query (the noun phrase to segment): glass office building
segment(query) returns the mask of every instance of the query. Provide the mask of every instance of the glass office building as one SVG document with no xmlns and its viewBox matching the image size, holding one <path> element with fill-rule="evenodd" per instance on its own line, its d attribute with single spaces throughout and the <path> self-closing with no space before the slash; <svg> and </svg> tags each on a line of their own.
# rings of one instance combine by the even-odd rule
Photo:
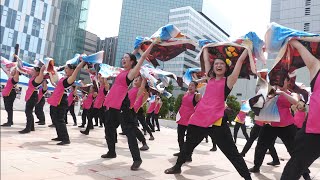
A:
<svg viewBox="0 0 320 180">
<path fill-rule="evenodd" d="M 89 0 L 61 0 L 61 6 L 56 37 L 53 59 L 54 57 L 56 64 L 60 65 L 64 64 L 67 60 L 71 58 L 77 53 L 82 53 L 84 48 L 86 32 L 84 29 L 86 28 L 86 22 L 88 14 Z"/>
<path fill-rule="evenodd" d="M 124 53 L 133 51 L 134 43 L 136 36 L 151 36 L 158 28 L 167 24 L 168 22 L 169 13 L 170 9 L 187 6 L 191 6 L 193 8 L 197 11 L 202 11 L 203 0 L 161 0 L 163 1 L 153 0 L 148 1 L 142 0 L 134 0 L 136 1 L 128 0 L 123 0 L 121 16 L 119 29 L 117 51 L 116 55 L 115 66 L 120 66 L 120 62 L 122 57 Z"/>
<path fill-rule="evenodd" d="M 190 6 L 182 7 L 169 10 L 169 23 L 174 25 L 178 27 L 181 31 L 191 39 L 197 42 L 198 40 L 203 39 L 213 40 L 219 42 L 224 41 L 228 41 L 229 34 L 227 33 L 220 27 L 208 18 L 207 16 L 200 12 L 198 12 Z M 161 69 L 171 72 L 175 73 L 178 77 L 182 77 L 186 70 L 187 69 L 193 67 L 200 67 L 199 61 L 194 61 L 201 48 L 196 47 L 196 51 L 188 50 L 180 54 L 180 55 L 173 59 L 164 63 L 163 62 L 159 62 Z"/>
<path fill-rule="evenodd" d="M 14 48 L 16 44 L 20 44 L 20 52 L 19 57 L 29 62 L 33 62 L 34 59 L 39 58 L 43 58 L 46 56 L 53 56 L 55 35 L 58 23 L 58 18 L 56 18 L 59 14 L 59 1 L 43 0 L 0 0 L 1 21 L 0 32 L 1 54 L 4 58 L 10 59 L 14 53 Z"/>
</svg>

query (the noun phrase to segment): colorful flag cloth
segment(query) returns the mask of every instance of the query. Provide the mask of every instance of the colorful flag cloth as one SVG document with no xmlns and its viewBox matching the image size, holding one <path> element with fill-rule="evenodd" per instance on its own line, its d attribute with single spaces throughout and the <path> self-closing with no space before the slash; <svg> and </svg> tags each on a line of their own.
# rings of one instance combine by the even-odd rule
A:
<svg viewBox="0 0 320 180">
<path fill-rule="evenodd" d="M 196 80 L 195 77 L 196 75 L 197 79 L 200 79 L 202 76 L 198 78 L 198 75 L 202 75 L 204 73 L 201 73 L 201 69 L 199 68 L 188 68 L 183 76 L 183 82 L 187 85 L 189 85 L 190 82 L 194 80 Z"/>
<path fill-rule="evenodd" d="M 14 68 L 18 65 L 17 64 L 16 62 L 12 62 L 5 58 L 1 56 L 0 55 L 1 59 L 1 67 L 6 74 L 8 74 L 12 71 L 10 70 Z"/>
<path fill-rule="evenodd" d="M 116 77 L 120 72 L 124 70 L 123 68 L 111 66 L 107 64 L 100 64 L 99 66 L 100 68 L 99 73 L 102 75 L 100 76 L 106 78 L 111 77 Z"/>
<path fill-rule="evenodd" d="M 208 51 L 210 55 L 210 62 L 213 63 L 214 59 L 218 59 L 217 58 L 225 60 L 229 67 L 229 71 L 228 74 L 231 74 L 234 68 L 237 61 L 244 49 L 248 49 L 248 55 L 243 63 L 239 76 L 239 78 L 243 78 L 250 79 L 250 75 L 254 75 L 256 72 L 255 59 L 258 59 L 265 63 L 265 59 L 263 55 L 263 50 L 262 48 L 264 44 L 262 40 L 253 32 L 249 32 L 249 33 L 233 42 L 216 42 L 210 43 L 210 41 L 205 45 L 202 48 L 196 59 L 200 59 L 201 69 L 204 73 L 204 67 L 203 52 L 202 54 L 204 48 L 208 48 Z M 206 43 L 203 39 L 198 43 L 202 45 Z"/>
<path fill-rule="evenodd" d="M 92 67 L 93 64 L 98 64 L 102 63 L 103 59 L 104 51 L 99 51 L 99 52 L 89 55 L 87 55 L 83 54 L 82 57 L 83 61 L 84 61 L 90 66 L 88 67 Z M 82 55 L 78 54 L 75 54 L 74 58 L 70 59 L 71 60 L 66 61 L 66 64 L 74 64 L 76 65 L 80 63 L 80 56 Z"/>
<path fill-rule="evenodd" d="M 157 39 L 161 41 L 159 44 L 155 44 L 147 58 L 147 61 L 151 62 L 155 68 L 156 67 L 160 64 L 156 61 L 158 60 L 163 61 L 167 61 L 177 56 L 188 49 L 191 50 L 195 50 L 197 43 L 188 38 L 187 36 L 183 35 L 177 27 L 171 24 L 169 24 L 165 26 L 160 28 L 157 32 L 152 35 L 151 38 L 138 36 L 135 41 L 134 45 L 134 49 L 141 55 L 144 53 L 151 43 L 152 39 Z"/>
<path fill-rule="evenodd" d="M 17 70 L 21 73 L 29 75 L 31 75 L 33 71 L 34 67 L 36 67 L 36 65 L 33 65 L 23 61 L 19 58 L 17 58 Z"/>
<path fill-rule="evenodd" d="M 261 120 L 269 122 L 280 122 L 280 117 L 277 105 L 277 101 L 279 96 L 276 96 L 272 98 L 271 99 L 267 98 L 263 108 L 260 111 L 259 115 L 256 115 L 254 119 L 262 121 Z"/>
<path fill-rule="evenodd" d="M 264 106 L 268 97 L 267 97 L 269 94 L 274 92 L 273 88 L 272 87 L 268 82 L 267 80 L 267 76 L 268 70 L 266 69 L 260 70 L 262 71 L 257 72 L 258 79 L 257 80 L 256 87 L 256 91 L 255 89 L 256 94 L 255 96 L 249 99 L 249 104 L 252 110 L 255 114 L 255 115 L 259 115 L 260 111 Z"/>
<path fill-rule="evenodd" d="M 275 63 L 269 74 L 270 84 L 275 85 L 283 86 L 284 81 L 286 74 L 291 73 L 295 70 L 305 66 L 305 64 L 302 59 L 298 51 L 290 45 L 288 45 L 289 40 L 293 38 L 299 40 L 304 47 L 313 55 L 318 59 L 320 59 L 320 34 L 315 34 L 299 31 L 282 26 L 275 23 L 271 23 L 271 24 L 265 35 L 266 41 L 266 48 L 268 52 L 278 52 L 277 56 L 275 60 Z"/>
<path fill-rule="evenodd" d="M 241 105 L 240 111 L 247 113 L 251 110 L 250 106 L 249 101 L 243 101 Z"/>
<path fill-rule="evenodd" d="M 170 79 L 174 79 L 177 80 L 177 79 L 176 75 L 170 72 L 164 71 L 160 69 L 155 68 L 152 66 L 148 64 L 146 64 L 141 67 L 140 72 L 141 76 L 142 76 L 148 80 L 148 83 L 150 87 L 156 90 L 161 93 L 163 92 L 164 88 L 160 88 L 160 86 L 162 86 L 166 87 L 169 85 L 170 81 Z"/>
</svg>

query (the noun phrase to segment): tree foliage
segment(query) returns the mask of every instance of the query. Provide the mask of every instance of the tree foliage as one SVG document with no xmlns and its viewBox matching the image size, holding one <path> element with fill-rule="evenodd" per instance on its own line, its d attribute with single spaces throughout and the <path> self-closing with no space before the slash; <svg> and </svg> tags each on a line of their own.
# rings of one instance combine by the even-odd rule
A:
<svg viewBox="0 0 320 180">
<path fill-rule="evenodd" d="M 229 110 L 228 117 L 229 122 L 233 121 L 237 115 L 240 110 L 241 106 L 239 102 L 237 101 L 237 97 L 233 95 L 231 95 L 227 97 L 227 102 L 226 102 L 228 106 L 232 111 L 230 111 Z"/>
<path fill-rule="evenodd" d="M 174 112 L 177 113 L 181 105 L 183 96 L 185 95 L 183 94 L 179 94 L 177 98 L 176 99 L 175 103 L 174 104 Z"/>
<path fill-rule="evenodd" d="M 167 116 L 169 112 L 169 111 L 173 111 L 174 110 L 174 106 L 175 98 L 173 96 L 168 99 L 167 97 L 161 96 L 161 99 L 163 103 L 159 113 L 159 116 L 163 118 L 167 117 Z M 173 93 L 172 92 L 174 88 L 171 82 L 170 83 L 167 88 L 166 86 L 166 91 L 168 91 L 169 93 Z"/>
</svg>

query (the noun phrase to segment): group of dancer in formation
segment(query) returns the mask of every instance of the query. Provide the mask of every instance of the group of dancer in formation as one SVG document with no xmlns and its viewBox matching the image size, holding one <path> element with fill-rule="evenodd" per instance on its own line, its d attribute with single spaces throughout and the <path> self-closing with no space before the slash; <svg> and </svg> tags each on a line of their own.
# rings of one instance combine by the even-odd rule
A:
<svg viewBox="0 0 320 180">
<path fill-rule="evenodd" d="M 308 167 L 320 156 L 320 122 L 318 117 L 320 104 L 320 61 L 306 49 L 299 41 L 293 39 L 289 41 L 289 45 L 297 50 L 310 73 L 312 95 L 310 96 L 308 112 L 306 113 L 305 103 L 299 95 L 288 90 L 289 76 L 285 74 L 283 86 L 277 86 L 274 96 L 278 96 L 277 105 L 281 121 L 269 123 L 261 119 L 256 119 L 249 137 L 245 131 L 244 119 L 247 113 L 240 111 L 236 122 L 234 140 L 227 122 L 228 116 L 226 112 L 226 99 L 238 79 L 245 60 L 249 55 L 248 49 L 244 49 L 238 57 L 231 73 L 229 73 L 230 63 L 227 59 L 221 56 L 213 60 L 208 47 L 204 47 L 201 52 L 203 57 L 204 69 L 206 76 L 200 80 L 206 83 L 204 95 L 197 92 L 198 81 L 191 81 L 188 86 L 188 90 L 183 96 L 177 119 L 177 132 L 179 151 L 173 155 L 178 157 L 174 166 L 165 170 L 165 174 L 174 174 L 181 173 L 181 168 L 184 163 L 192 160 L 193 151 L 199 145 L 201 141 L 209 135 L 214 141 L 213 151 L 217 150 L 216 145 L 230 161 L 241 176 L 247 180 L 251 179 L 250 172 L 258 174 L 268 148 L 273 160 L 267 164 L 276 166 L 280 164 L 274 145 L 276 138 L 281 138 L 291 157 L 284 169 L 281 180 L 293 180 L 298 179 L 302 176 L 306 179 L 310 179 Z M 152 49 L 160 41 L 155 38 L 138 60 L 134 54 L 125 53 L 121 59 L 123 70 L 117 75 L 110 89 L 108 79 L 98 75 L 98 86 L 91 86 L 89 91 L 82 99 L 82 124 L 78 127 L 84 127 L 88 119 L 86 129 L 80 133 L 88 135 L 93 126 L 93 117 L 96 125 L 105 126 L 105 136 L 109 152 L 100 156 L 104 158 L 116 158 L 117 129 L 120 125 L 123 133 L 127 138 L 133 162 L 130 170 L 137 170 L 142 162 L 140 151 L 149 149 L 144 136 L 148 132 L 150 136 L 150 140 L 154 140 L 155 124 L 159 132 L 158 114 L 162 104 L 159 94 L 154 93 L 155 97 L 148 107 L 145 118 L 142 107 L 150 97 L 151 89 L 148 84 L 147 79 L 140 74 L 140 69 Z M 70 139 L 66 125 L 67 121 L 67 112 L 70 111 L 76 127 L 77 122 L 74 110 L 75 101 L 78 99 L 77 88 L 73 85 L 81 68 L 86 64 L 80 56 L 80 63 L 76 65 L 68 64 L 64 66 L 65 76 L 58 81 L 52 94 L 47 100 L 50 105 L 50 114 L 53 125 L 56 129 L 57 137 L 51 140 L 60 141 L 58 145 L 70 144 Z M 33 112 L 34 107 L 41 126 L 45 123 L 45 117 L 43 112 L 44 96 L 47 90 L 47 81 L 44 77 L 45 66 L 34 68 L 25 96 L 26 106 L 25 111 L 27 122 L 25 128 L 18 133 L 28 133 L 35 130 Z M 1 126 L 13 126 L 13 104 L 16 94 L 14 89 L 19 80 L 19 74 L 18 70 L 13 70 L 2 92 L 6 110 L 8 114 L 8 122 Z M 258 138 L 254 159 L 254 166 L 249 169 L 243 159 L 253 143 Z M 236 145 L 236 135 L 240 127 L 244 132 L 247 142 L 240 154 Z M 143 133 L 138 127 L 138 120 L 143 128 Z M 137 138 L 143 146 L 139 148 Z M 156 123 L 150 123 L 153 116 Z M 291 108 L 296 112 L 292 115 Z"/>
</svg>

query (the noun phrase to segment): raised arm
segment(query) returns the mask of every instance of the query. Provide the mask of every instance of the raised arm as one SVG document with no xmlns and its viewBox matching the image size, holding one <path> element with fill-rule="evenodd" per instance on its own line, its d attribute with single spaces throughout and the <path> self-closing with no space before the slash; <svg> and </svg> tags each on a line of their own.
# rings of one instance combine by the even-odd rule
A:
<svg viewBox="0 0 320 180">
<path fill-rule="evenodd" d="M 320 61 L 309 52 L 300 42 L 294 39 L 289 42 L 290 46 L 291 45 L 295 48 L 297 49 L 303 60 L 310 72 L 310 79 L 313 79 L 317 72 L 320 68 Z"/>
<path fill-rule="evenodd" d="M 110 86 L 108 82 L 107 78 L 100 77 L 103 78 L 104 86 L 105 87 L 105 91 L 109 91 Z"/>
<path fill-rule="evenodd" d="M 13 70 L 15 71 L 12 78 L 13 78 L 14 81 L 17 82 L 19 81 L 19 76 L 20 74 L 18 70 L 17 69 Z"/>
<path fill-rule="evenodd" d="M 39 74 L 35 79 L 34 81 L 38 84 L 42 83 L 44 75 L 45 65 L 43 65 L 40 70 Z"/>
<path fill-rule="evenodd" d="M 144 61 L 147 57 L 152 49 L 155 43 L 156 45 L 157 41 L 153 41 L 148 48 L 142 55 L 133 69 L 131 69 L 127 76 L 129 80 L 133 80 L 137 75 L 139 72 L 142 65 Z"/>
<path fill-rule="evenodd" d="M 283 95 L 292 105 L 296 105 L 298 103 L 299 99 L 298 94 L 294 93 L 290 94 L 292 95 L 285 93 L 287 92 L 285 92 L 278 90 L 277 89 L 276 94 L 281 95 Z"/>
<path fill-rule="evenodd" d="M 244 61 L 248 54 L 248 50 L 246 48 L 242 53 L 238 59 L 236 64 L 231 75 L 228 76 L 227 82 L 227 86 L 231 89 L 233 87 L 237 80 L 241 70 L 242 65 Z"/>
<path fill-rule="evenodd" d="M 73 83 L 76 79 L 77 75 L 82 67 L 84 66 L 85 62 L 83 61 L 82 60 L 80 64 L 78 64 L 78 65 L 72 74 L 67 80 L 68 84 L 73 84 Z"/>
<path fill-rule="evenodd" d="M 211 67 L 209 55 L 208 48 L 204 48 L 203 51 L 203 57 L 204 61 L 205 71 L 207 74 L 207 76 L 209 72 Z"/>
<path fill-rule="evenodd" d="M 47 81 L 45 79 L 42 84 L 44 92 L 45 90 L 46 92 L 48 88 L 47 84 Z"/>
</svg>

